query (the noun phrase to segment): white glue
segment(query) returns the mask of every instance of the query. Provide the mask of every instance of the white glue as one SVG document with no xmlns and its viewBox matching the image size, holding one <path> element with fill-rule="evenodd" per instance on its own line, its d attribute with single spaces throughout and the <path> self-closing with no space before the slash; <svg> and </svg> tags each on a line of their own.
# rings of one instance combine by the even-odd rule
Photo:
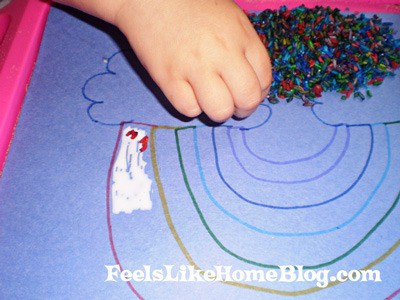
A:
<svg viewBox="0 0 400 300">
<path fill-rule="evenodd" d="M 147 163 L 143 160 L 143 153 L 147 147 L 146 131 L 128 126 L 123 131 L 119 148 L 113 168 L 112 179 L 112 188 L 111 192 L 112 198 L 112 212 L 115 214 L 122 212 L 129 214 L 134 210 L 150 210 L 152 207 L 152 202 L 150 197 L 151 185 L 152 181 L 145 172 L 145 167 Z"/>
</svg>

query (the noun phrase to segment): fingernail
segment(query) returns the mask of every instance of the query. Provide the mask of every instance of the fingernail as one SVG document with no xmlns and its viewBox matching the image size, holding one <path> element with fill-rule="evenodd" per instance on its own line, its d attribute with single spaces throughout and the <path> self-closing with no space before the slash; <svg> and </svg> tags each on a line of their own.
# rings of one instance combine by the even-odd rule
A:
<svg viewBox="0 0 400 300">
<path fill-rule="evenodd" d="M 265 89 L 264 89 L 261 94 L 263 100 L 264 99 L 267 97 L 270 90 L 270 87 L 269 87 Z"/>
<path fill-rule="evenodd" d="M 258 106 L 253 109 L 249 110 L 240 110 L 236 109 L 234 113 L 234 114 L 237 118 L 242 119 L 246 118 L 252 114 L 256 110 Z"/>
</svg>

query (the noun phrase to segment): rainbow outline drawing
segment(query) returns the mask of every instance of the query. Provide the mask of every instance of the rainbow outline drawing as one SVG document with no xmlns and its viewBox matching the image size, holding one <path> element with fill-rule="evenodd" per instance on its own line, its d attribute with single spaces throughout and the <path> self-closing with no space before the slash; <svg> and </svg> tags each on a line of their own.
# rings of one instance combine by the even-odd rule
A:
<svg viewBox="0 0 400 300">
<path fill-rule="evenodd" d="M 108 126 L 119 126 L 119 130 L 111 160 L 107 178 L 106 199 L 106 210 L 109 240 L 114 260 L 123 270 L 114 241 L 114 233 L 112 228 L 110 183 L 112 175 L 112 169 L 119 146 L 122 132 L 125 125 L 132 124 L 150 129 L 150 153 L 154 177 L 166 221 L 173 237 L 188 263 L 198 270 L 205 272 L 193 259 L 178 233 L 169 209 L 167 197 L 165 193 L 163 179 L 160 175 L 159 164 L 157 153 L 163 150 L 163 145 L 157 145 L 157 133 L 164 130 L 174 131 L 175 141 L 171 141 L 175 146 L 182 178 L 187 192 L 203 226 L 219 248 L 229 255 L 245 263 L 263 268 L 277 269 L 278 265 L 270 263 L 260 263 L 240 256 L 225 247 L 217 237 L 208 224 L 205 217 L 198 204 L 188 179 L 181 150 L 179 132 L 186 130 L 193 130 L 193 146 L 196 151 L 196 158 L 198 171 L 202 180 L 202 186 L 207 195 L 207 189 L 201 164 L 201 160 L 198 149 L 197 132 L 208 128 L 203 126 L 167 126 L 138 122 L 133 120 L 120 122 L 120 124 L 103 123 L 92 116 L 90 110 L 94 106 L 103 102 L 91 99 L 86 93 L 86 87 L 89 82 L 99 76 L 116 74 L 109 69 L 108 63 L 115 57 L 123 51 L 118 51 L 107 60 L 106 72 L 102 72 L 88 78 L 82 88 L 82 96 L 91 103 L 86 111 L 90 119 L 95 123 Z M 285 206 L 275 206 L 253 201 L 242 200 L 250 205 L 259 206 L 263 209 L 285 210 L 290 209 L 305 209 L 324 205 L 340 199 L 360 181 L 369 165 L 375 142 L 373 128 L 377 126 L 383 126 L 386 134 L 387 150 L 386 166 L 383 173 L 373 191 L 356 213 L 348 220 L 338 226 L 311 233 L 290 233 L 264 232 L 250 226 L 250 229 L 267 234 L 275 234 L 292 238 L 296 236 L 303 236 L 328 233 L 335 230 L 339 230 L 349 224 L 360 215 L 372 200 L 384 181 L 390 168 L 392 156 L 388 126 L 399 125 L 400 121 L 384 122 L 379 122 L 371 124 L 330 124 L 322 120 L 316 113 L 313 106 L 311 109 L 314 116 L 322 125 L 333 127 L 333 132 L 331 138 L 321 149 L 313 154 L 300 158 L 281 161 L 276 161 L 256 155 L 247 145 L 246 133 L 251 130 L 267 124 L 272 114 L 272 109 L 266 104 L 261 105 L 269 110 L 269 114 L 262 123 L 249 128 L 222 125 L 227 131 L 228 139 L 232 129 L 241 131 L 243 143 L 250 154 L 265 162 L 277 165 L 294 164 L 321 156 L 334 142 L 338 128 L 344 127 L 347 133 L 346 142 L 342 152 L 331 167 L 324 172 L 330 172 L 335 168 L 335 164 L 339 164 L 346 152 L 350 141 L 350 128 L 362 126 L 368 127 L 370 131 L 370 146 L 368 154 L 361 171 L 354 182 L 344 191 L 332 198 L 307 205 Z M 385 221 L 396 208 L 400 198 L 399 191 L 389 208 L 361 239 L 345 252 L 333 259 L 319 264 L 304 266 L 304 269 L 316 269 L 335 264 L 357 250 Z M 317 287 L 293 291 L 278 290 L 271 288 L 237 282 L 221 282 L 225 284 L 232 285 L 241 288 L 272 294 L 288 296 L 296 296 L 314 293 L 323 290 Z M 378 257 L 372 260 L 361 269 L 367 270 L 372 268 L 390 256 L 400 245 L 400 238 Z M 213 129 L 211 129 L 213 138 L 209 141 L 213 146 L 216 162 L 219 158 Z M 132 292 L 140 299 L 144 298 L 135 288 L 129 280 L 127 283 Z M 228 190 L 230 185 L 224 179 L 217 162 L 215 167 Z M 244 222 L 225 210 L 227 216 L 233 218 L 241 224 L 248 227 Z M 328 284 L 328 289 L 343 282 L 333 281 Z M 209 200 L 218 206 L 211 196 Z M 243 162 L 235 161 L 243 167 Z M 235 150 L 231 141 L 232 150 L 234 154 Z M 282 182 L 270 182 L 276 184 L 282 184 Z M 312 180 L 319 180 L 318 176 Z M 240 199 L 241 197 L 231 189 Z"/>
</svg>

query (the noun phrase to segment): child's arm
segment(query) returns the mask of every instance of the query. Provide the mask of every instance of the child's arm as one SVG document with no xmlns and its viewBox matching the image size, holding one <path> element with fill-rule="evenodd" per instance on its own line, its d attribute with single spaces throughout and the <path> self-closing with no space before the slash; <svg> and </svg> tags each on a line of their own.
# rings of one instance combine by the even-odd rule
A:
<svg viewBox="0 0 400 300">
<path fill-rule="evenodd" d="M 114 24 L 125 34 L 139 59 L 172 104 L 178 111 L 187 116 L 192 117 L 204 112 L 214 121 L 223 122 L 234 114 L 238 117 L 245 117 L 252 113 L 267 94 L 272 80 L 271 67 L 267 52 L 243 11 L 232 0 L 63 0 L 59 2 L 73 6 Z"/>
</svg>

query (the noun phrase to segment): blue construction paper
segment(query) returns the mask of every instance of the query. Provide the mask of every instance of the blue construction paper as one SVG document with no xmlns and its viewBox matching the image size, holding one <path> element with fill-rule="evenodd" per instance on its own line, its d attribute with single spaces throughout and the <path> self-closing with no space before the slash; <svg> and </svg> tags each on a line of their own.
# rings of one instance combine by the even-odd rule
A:
<svg viewBox="0 0 400 300">
<path fill-rule="evenodd" d="M 122 35 L 112 26 L 72 10 L 55 7 L 51 10 L 34 72 L 0 183 L 0 299 L 126 299 L 140 296 L 146 299 L 284 299 L 298 294 L 296 299 L 383 299 L 400 289 L 399 208 L 397 204 L 400 187 L 400 141 L 399 76 L 386 79 L 382 86 L 372 88 L 373 97 L 364 101 L 352 98 L 343 102 L 337 93 L 324 94 L 313 107 L 303 107 L 301 101 L 272 105 L 264 102 L 253 115 L 244 121 L 231 120 L 220 126 L 211 126 L 204 117 L 191 120 L 177 114 L 136 59 Z M 275 270 L 274 266 L 301 265 L 313 270 L 329 270 L 332 275 L 341 270 L 358 270 L 368 266 L 381 272 L 381 282 L 346 282 L 323 289 L 315 289 L 315 282 L 246 282 L 244 287 L 215 282 L 108 282 L 106 266 L 118 263 L 125 269 L 142 269 L 145 264 L 156 270 L 166 265 L 182 266 L 195 265 L 205 270 L 218 266 L 231 266 L 236 270 Z M 129 126 L 144 130 L 151 139 L 148 149 L 143 152 L 147 173 L 152 182 L 152 210 L 135 210 L 131 213 L 112 214 L 111 175 L 116 154 L 120 149 L 121 132 Z M 400 15 L 382 15 L 385 21 L 394 22 L 396 30 L 400 28 Z"/>
</svg>

